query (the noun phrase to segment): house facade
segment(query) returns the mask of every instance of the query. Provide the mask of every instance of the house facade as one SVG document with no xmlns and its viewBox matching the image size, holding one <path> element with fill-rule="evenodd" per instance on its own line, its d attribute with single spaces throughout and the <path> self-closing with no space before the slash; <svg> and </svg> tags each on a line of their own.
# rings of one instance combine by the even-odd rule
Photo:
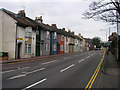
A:
<svg viewBox="0 0 120 90">
<path fill-rule="evenodd" d="M 67 36 L 64 36 L 65 45 L 64 43 L 65 50 L 65 53 L 68 53 L 69 51 L 69 36 L 65 35 Z"/>
<path fill-rule="evenodd" d="M 41 56 L 50 55 L 50 30 L 47 29 L 47 30 L 42 29 L 41 32 L 41 36 L 40 34 L 41 38 L 40 49 L 40 54 Z"/>
<path fill-rule="evenodd" d="M 58 44 L 59 52 L 58 50 L 59 54 L 63 54 L 64 52 L 64 35 L 58 34 Z"/>
<path fill-rule="evenodd" d="M 51 38 L 50 41 L 50 54 L 53 55 L 58 54 L 58 49 L 59 51 L 58 47 L 59 49 L 58 42 L 58 36 L 56 24 L 52 24 L 51 32 L 50 37 Z"/>
<path fill-rule="evenodd" d="M 52 26 L 48 25 L 49 24 L 44 24 L 41 16 L 35 18 L 37 19 L 33 20 L 27 17 L 24 10 L 20 10 L 18 14 L 16 14 L 10 11 L 4 9 L 0 9 L 0 33 L 1 33 L 0 37 L 2 38 L 0 41 L 0 47 L 2 47 L 0 50 L 0 52 L 7 52 L 8 54 L 8 58 L 11 59 L 24 58 L 28 58 L 38 56 L 52 55 L 57 54 L 61 54 L 71 52 L 76 52 L 88 50 L 89 48 L 88 42 L 86 41 L 85 40 L 81 35 L 79 36 L 74 35 L 74 32 L 69 31 L 71 30 L 65 31 L 65 28 L 59 29 L 56 26 L 56 24 L 52 24 Z"/>
<path fill-rule="evenodd" d="M 0 13 L 2 16 L 1 15 L 0 20 L 2 20 L 2 24 L 0 24 L 2 28 L 1 31 L 2 29 L 2 51 L 0 51 L 1 52 L 8 52 L 8 59 L 23 58 L 34 57 L 36 53 L 35 51 L 36 41 L 36 24 L 32 22 L 33 21 L 29 18 L 27 18 L 26 19 L 24 10 L 19 11 L 19 12 L 20 13 L 16 14 L 4 9 L 0 9 Z"/>
<path fill-rule="evenodd" d="M 74 39 L 75 43 L 74 48 L 74 52 L 78 52 L 79 50 L 79 41 L 77 37 Z"/>
</svg>

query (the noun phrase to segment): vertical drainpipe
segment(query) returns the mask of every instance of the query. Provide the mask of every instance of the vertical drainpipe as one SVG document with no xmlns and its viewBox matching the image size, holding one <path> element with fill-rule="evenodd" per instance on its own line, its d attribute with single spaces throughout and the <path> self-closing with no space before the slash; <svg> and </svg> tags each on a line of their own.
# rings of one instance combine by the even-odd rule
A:
<svg viewBox="0 0 120 90">
<path fill-rule="evenodd" d="M 15 59 L 17 59 L 17 22 L 16 24 L 16 33 L 15 44 Z"/>
</svg>

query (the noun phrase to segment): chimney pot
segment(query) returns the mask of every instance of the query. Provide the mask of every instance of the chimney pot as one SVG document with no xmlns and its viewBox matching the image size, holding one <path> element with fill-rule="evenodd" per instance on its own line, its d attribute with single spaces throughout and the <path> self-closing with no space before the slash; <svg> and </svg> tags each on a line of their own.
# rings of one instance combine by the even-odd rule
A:
<svg viewBox="0 0 120 90">
<path fill-rule="evenodd" d="M 34 17 L 36 18 L 34 19 L 40 23 L 42 23 L 43 22 L 42 17 L 42 16 L 38 17 Z"/>
<path fill-rule="evenodd" d="M 25 10 L 20 10 L 18 13 L 19 16 L 24 17 L 25 17 L 26 13 L 25 15 Z"/>
</svg>

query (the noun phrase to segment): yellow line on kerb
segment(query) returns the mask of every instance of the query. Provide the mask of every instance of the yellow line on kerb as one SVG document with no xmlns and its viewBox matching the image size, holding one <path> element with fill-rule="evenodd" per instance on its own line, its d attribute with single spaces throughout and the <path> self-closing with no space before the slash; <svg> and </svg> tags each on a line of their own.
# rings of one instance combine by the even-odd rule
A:
<svg viewBox="0 0 120 90">
<path fill-rule="evenodd" d="M 86 89 L 90 90 L 90 89 L 92 86 L 99 72 L 101 66 L 104 59 L 106 48 L 103 54 L 103 56 L 95 71 L 93 75 L 85 88 L 85 90 L 88 90 Z"/>
</svg>

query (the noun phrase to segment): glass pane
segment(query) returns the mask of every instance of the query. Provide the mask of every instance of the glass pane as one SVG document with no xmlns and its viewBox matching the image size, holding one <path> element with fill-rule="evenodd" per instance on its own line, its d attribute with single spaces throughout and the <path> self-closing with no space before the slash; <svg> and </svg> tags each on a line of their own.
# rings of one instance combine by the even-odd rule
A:
<svg viewBox="0 0 120 90">
<path fill-rule="evenodd" d="M 31 54 L 31 47 L 28 47 L 28 54 Z"/>
<path fill-rule="evenodd" d="M 25 44 L 25 54 L 27 54 L 27 44 Z"/>
<path fill-rule="evenodd" d="M 28 44 L 28 54 L 31 54 L 31 44 Z"/>
<path fill-rule="evenodd" d="M 61 45 L 61 51 L 63 51 L 63 45 Z"/>
</svg>

